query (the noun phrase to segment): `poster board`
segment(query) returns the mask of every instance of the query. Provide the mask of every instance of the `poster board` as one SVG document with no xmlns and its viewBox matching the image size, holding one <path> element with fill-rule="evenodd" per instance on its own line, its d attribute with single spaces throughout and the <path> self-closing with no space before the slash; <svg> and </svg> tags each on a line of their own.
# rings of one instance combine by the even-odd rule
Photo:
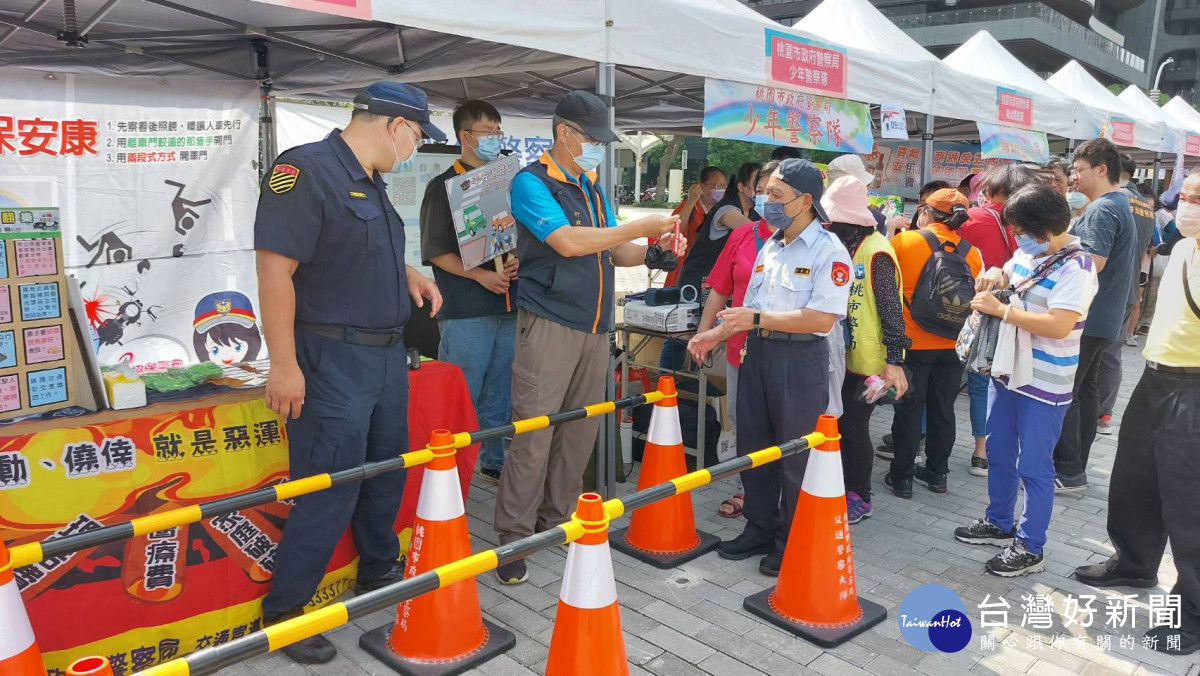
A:
<svg viewBox="0 0 1200 676">
<path fill-rule="evenodd" d="M 47 207 L 0 209 L 0 363 L 0 420 L 72 406 L 75 396 L 74 365 L 69 357 L 74 351 L 75 338 L 67 308 L 67 281 L 64 270 L 59 209 Z"/>
<path fill-rule="evenodd" d="M 447 179 L 445 185 L 464 269 L 469 270 L 515 249 L 516 245 L 516 223 L 509 200 L 510 187 L 516 174 L 523 166 L 517 155 L 509 155 L 478 168 Z"/>
</svg>

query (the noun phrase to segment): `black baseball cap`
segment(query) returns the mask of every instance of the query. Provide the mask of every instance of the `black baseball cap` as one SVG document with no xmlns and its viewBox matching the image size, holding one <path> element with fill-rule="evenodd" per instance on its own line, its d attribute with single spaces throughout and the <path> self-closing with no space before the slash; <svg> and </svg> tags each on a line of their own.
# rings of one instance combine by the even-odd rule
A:
<svg viewBox="0 0 1200 676">
<path fill-rule="evenodd" d="M 355 108 L 366 110 L 370 113 L 392 117 L 400 117 L 419 124 L 426 137 L 438 142 L 445 142 L 447 137 L 438 127 L 431 123 L 426 94 L 423 90 L 412 85 L 387 81 L 380 81 L 368 86 L 364 92 L 367 101 L 353 104 Z"/>
<path fill-rule="evenodd" d="M 813 208 L 819 220 L 824 223 L 830 223 L 829 219 L 821 204 L 824 186 L 821 172 L 811 161 L 804 159 L 787 159 L 779 164 L 773 175 L 786 183 L 796 191 L 809 194 L 812 198 Z"/>
<path fill-rule="evenodd" d="M 558 103 L 554 115 L 579 126 L 588 137 L 600 142 L 609 143 L 619 141 L 619 136 L 609 127 L 609 109 L 601 99 L 592 93 L 584 91 L 574 91 L 563 97 Z"/>
</svg>

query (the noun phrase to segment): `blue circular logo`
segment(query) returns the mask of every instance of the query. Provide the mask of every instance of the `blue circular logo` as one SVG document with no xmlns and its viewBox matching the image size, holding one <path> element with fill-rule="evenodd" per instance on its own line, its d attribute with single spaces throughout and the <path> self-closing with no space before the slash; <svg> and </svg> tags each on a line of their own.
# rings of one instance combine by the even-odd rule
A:
<svg viewBox="0 0 1200 676">
<path fill-rule="evenodd" d="M 943 585 L 927 584 L 916 588 L 906 595 L 899 608 L 899 626 L 903 636 L 913 647 L 926 652 L 958 652 L 966 646 L 972 637 L 972 626 L 966 615 L 965 605 L 955 592 Z"/>
</svg>

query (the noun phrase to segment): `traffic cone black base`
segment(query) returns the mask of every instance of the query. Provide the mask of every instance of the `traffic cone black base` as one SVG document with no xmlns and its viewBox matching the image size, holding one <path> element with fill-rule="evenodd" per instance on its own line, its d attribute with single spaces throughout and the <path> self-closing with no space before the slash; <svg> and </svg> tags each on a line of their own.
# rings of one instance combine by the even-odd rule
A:
<svg viewBox="0 0 1200 676">
<path fill-rule="evenodd" d="M 858 596 L 858 604 L 861 611 L 859 618 L 849 624 L 835 625 L 820 625 L 796 621 L 782 615 L 773 607 L 771 596 L 775 593 L 774 587 L 748 597 L 744 601 L 744 608 L 751 613 L 822 648 L 834 648 L 887 619 L 887 608 Z"/>
<path fill-rule="evenodd" d="M 515 646 L 516 639 L 513 633 L 485 619 L 483 621 L 487 637 L 484 643 L 474 651 L 452 660 L 427 661 L 404 658 L 394 653 L 389 643 L 389 634 L 393 628 L 388 624 L 364 633 L 360 638 L 360 647 L 381 662 L 403 676 L 451 676 L 465 672 L 493 658 Z"/>
<path fill-rule="evenodd" d="M 716 549 L 720 542 L 720 538 L 702 531 L 696 531 L 699 541 L 694 547 L 678 552 L 653 552 L 636 548 L 626 540 L 627 528 L 612 532 L 610 539 L 610 547 L 640 561 L 647 563 L 661 569 L 671 569 Z"/>
</svg>

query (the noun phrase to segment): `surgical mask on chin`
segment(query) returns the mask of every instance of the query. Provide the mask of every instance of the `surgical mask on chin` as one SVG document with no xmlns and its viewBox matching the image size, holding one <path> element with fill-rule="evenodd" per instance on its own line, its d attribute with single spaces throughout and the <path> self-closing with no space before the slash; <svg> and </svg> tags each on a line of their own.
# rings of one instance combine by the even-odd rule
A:
<svg viewBox="0 0 1200 676">
<path fill-rule="evenodd" d="M 391 170 L 391 174 L 409 169 L 414 163 L 417 152 L 417 142 L 408 126 L 404 125 L 405 130 L 413 140 L 412 150 L 408 158 L 401 160 L 398 153 L 394 138 L 388 137 L 392 144 L 395 157 L 395 162 Z"/>
<path fill-rule="evenodd" d="M 768 224 L 777 230 L 783 230 L 790 226 L 793 219 L 785 214 L 785 209 L 786 203 L 782 202 L 768 202 L 765 203 L 763 212 L 761 214 Z"/>
<path fill-rule="evenodd" d="M 755 211 L 762 217 L 764 217 L 765 205 L 767 202 L 767 197 L 764 193 L 763 194 L 755 195 L 754 204 Z"/>
<path fill-rule="evenodd" d="M 477 144 L 474 150 L 474 154 L 480 159 L 486 162 L 490 162 L 496 159 L 500 155 L 501 147 L 500 138 L 495 136 L 485 136 L 476 138 Z"/>
<path fill-rule="evenodd" d="M 1035 258 L 1044 254 L 1050 247 L 1049 241 L 1039 243 L 1033 237 L 1026 234 L 1015 235 L 1016 243 L 1023 252 Z"/>
<path fill-rule="evenodd" d="M 1200 205 L 1196 205 L 1182 200 L 1182 197 L 1178 204 L 1175 216 L 1175 220 L 1177 228 L 1181 235 L 1188 238 L 1200 238 Z"/>
<path fill-rule="evenodd" d="M 1069 191 L 1066 195 L 1066 199 L 1070 208 L 1074 211 L 1082 208 L 1086 206 L 1088 202 L 1087 196 L 1083 193 L 1076 191 Z"/>
</svg>

